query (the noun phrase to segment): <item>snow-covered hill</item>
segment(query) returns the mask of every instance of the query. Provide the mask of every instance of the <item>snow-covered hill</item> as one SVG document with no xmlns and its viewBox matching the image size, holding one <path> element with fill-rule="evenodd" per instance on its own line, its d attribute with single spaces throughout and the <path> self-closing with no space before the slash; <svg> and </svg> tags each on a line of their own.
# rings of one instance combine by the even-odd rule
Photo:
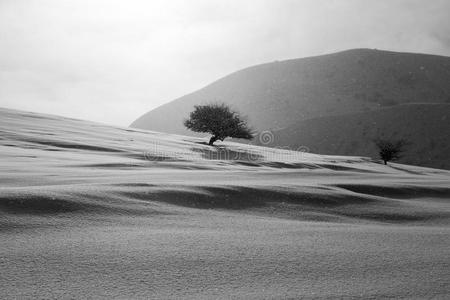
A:
<svg viewBox="0 0 450 300">
<path fill-rule="evenodd" d="M 450 204 L 450 171 L 395 164 L 387 166 L 363 157 L 328 156 L 227 142 L 208 147 L 205 139 L 118 127 L 59 117 L 5 109 L 0 109 L 0 284 L 1 298 L 224 298 L 280 298 L 304 296 L 339 297 L 343 296 L 392 297 L 438 297 L 450 294 L 448 267 Z"/>
</svg>

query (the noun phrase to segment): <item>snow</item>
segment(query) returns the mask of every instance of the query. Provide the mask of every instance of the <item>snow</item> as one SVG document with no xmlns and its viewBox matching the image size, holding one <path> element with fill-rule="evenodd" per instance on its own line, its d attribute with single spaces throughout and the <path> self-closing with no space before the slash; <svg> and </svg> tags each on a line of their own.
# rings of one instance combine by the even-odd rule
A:
<svg viewBox="0 0 450 300">
<path fill-rule="evenodd" d="M 140 299 L 157 298 L 228 299 L 362 297 L 448 298 L 450 294 L 449 236 L 450 204 L 450 171 L 395 164 L 386 166 L 365 157 L 326 156 L 226 142 L 213 147 L 205 145 L 207 138 L 202 139 L 112 126 L 65 118 L 4 109 L 0 109 L 0 299 L 67 298 L 127 298 Z"/>
</svg>

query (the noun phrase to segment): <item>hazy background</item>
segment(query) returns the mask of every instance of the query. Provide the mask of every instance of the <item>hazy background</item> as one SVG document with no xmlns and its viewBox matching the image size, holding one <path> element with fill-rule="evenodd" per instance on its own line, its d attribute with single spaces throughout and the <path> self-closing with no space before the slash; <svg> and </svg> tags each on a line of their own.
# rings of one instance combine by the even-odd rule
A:
<svg viewBox="0 0 450 300">
<path fill-rule="evenodd" d="M 0 106 L 62 115 L 126 126 L 146 111 L 193 91 L 229 73 L 251 65 L 278 60 L 323 54 L 351 48 L 368 48 L 450 55 L 450 0 L 417 1 L 313 0 L 241 0 L 219 1 L 210 0 L 170 1 L 56 0 L 50 1 L 0 0 Z"/>
</svg>

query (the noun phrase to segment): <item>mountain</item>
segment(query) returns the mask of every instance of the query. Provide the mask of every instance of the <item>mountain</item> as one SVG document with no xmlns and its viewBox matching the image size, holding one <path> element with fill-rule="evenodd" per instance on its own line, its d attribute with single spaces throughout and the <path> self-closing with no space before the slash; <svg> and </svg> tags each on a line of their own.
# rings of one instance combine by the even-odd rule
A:
<svg viewBox="0 0 450 300">
<path fill-rule="evenodd" d="M 249 122 L 257 131 L 270 130 L 276 133 L 284 129 L 292 135 L 288 138 L 280 138 L 270 146 L 287 146 L 291 147 L 304 142 L 300 139 L 306 128 L 299 127 L 303 121 L 312 120 L 308 125 L 319 124 L 327 124 L 326 119 L 321 123 L 318 119 L 341 115 L 340 121 L 345 123 L 348 116 L 355 114 L 377 112 L 379 122 L 383 122 L 381 114 L 388 108 L 409 104 L 433 105 L 438 103 L 443 104 L 450 104 L 450 58 L 441 56 L 362 49 L 356 49 L 327 55 L 269 63 L 244 69 L 223 78 L 195 92 L 174 100 L 147 113 L 131 124 L 132 127 L 172 133 L 194 135 L 183 127 L 182 120 L 187 117 L 194 105 L 215 102 L 225 102 L 248 117 Z M 359 153 L 360 148 L 350 147 L 354 138 L 340 140 L 346 145 L 338 149 L 348 149 L 343 155 L 363 155 L 368 152 Z M 442 162 L 435 163 L 426 159 L 414 161 L 419 164 L 428 166 L 441 167 Z M 410 130 L 421 130 L 411 117 L 402 115 L 398 118 L 407 118 L 414 128 Z M 398 136 L 404 136 L 393 121 L 390 132 L 398 131 Z M 426 126 L 427 115 L 414 114 L 425 121 L 416 122 Z M 322 147 L 308 142 L 307 147 L 321 151 Z M 330 151 L 339 150 L 330 146 L 325 147 Z M 448 107 L 440 106 L 448 113 Z M 447 121 L 438 124 L 448 126 Z M 312 132 L 317 129 L 308 127 Z M 376 138 L 368 135 L 367 139 Z M 440 127 L 434 129 L 440 132 Z"/>
</svg>

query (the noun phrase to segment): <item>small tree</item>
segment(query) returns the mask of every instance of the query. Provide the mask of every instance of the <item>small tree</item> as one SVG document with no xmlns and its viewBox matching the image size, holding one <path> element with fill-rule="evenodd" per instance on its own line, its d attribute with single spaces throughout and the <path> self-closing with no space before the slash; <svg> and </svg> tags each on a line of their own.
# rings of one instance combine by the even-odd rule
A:
<svg viewBox="0 0 450 300">
<path fill-rule="evenodd" d="M 209 145 L 213 145 L 215 141 L 220 140 L 222 141 L 228 137 L 248 139 L 252 139 L 254 136 L 251 130 L 248 126 L 245 120 L 241 118 L 237 112 L 233 111 L 225 104 L 212 104 L 208 105 L 199 105 L 194 107 L 195 109 L 190 114 L 189 119 L 184 120 L 184 125 L 189 129 L 196 132 L 206 132 L 212 134 Z"/>
<path fill-rule="evenodd" d="M 378 149 L 380 158 L 383 160 L 385 165 L 386 165 L 388 161 L 396 160 L 400 158 L 405 146 L 408 145 L 406 141 L 401 139 L 399 140 L 378 139 L 374 141 Z"/>
</svg>

